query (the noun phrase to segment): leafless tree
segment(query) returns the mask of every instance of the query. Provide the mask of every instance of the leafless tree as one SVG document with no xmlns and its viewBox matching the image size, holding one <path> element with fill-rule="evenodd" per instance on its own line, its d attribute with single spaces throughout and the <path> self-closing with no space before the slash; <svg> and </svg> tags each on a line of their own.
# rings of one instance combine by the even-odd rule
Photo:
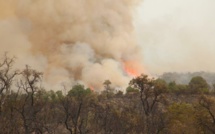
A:
<svg viewBox="0 0 215 134">
<path fill-rule="evenodd" d="M 11 58 L 7 56 L 7 54 L 6 52 L 3 58 L 2 62 L 0 62 L 0 113 L 1 115 L 2 108 L 4 104 L 7 94 L 11 93 L 10 92 L 10 89 L 12 85 L 12 82 L 14 81 L 15 75 L 16 77 L 19 73 L 19 71 L 17 70 L 13 70 L 12 66 L 13 68 L 15 58 L 13 57 Z"/>
<path fill-rule="evenodd" d="M 42 105 L 38 103 L 40 101 L 36 101 L 35 96 L 36 92 L 40 89 L 40 87 L 39 83 L 42 77 L 42 73 L 35 70 L 29 68 L 29 66 L 25 66 L 27 67 L 21 73 L 22 77 L 17 84 L 18 89 L 23 91 L 23 92 L 20 99 L 20 106 L 15 109 L 20 113 L 20 114 L 23 121 L 23 126 L 26 134 L 33 133 L 31 132 L 42 133 L 43 131 L 43 125 L 41 128 L 40 123 L 37 119 L 37 114 L 41 111 L 42 107 Z"/>
</svg>

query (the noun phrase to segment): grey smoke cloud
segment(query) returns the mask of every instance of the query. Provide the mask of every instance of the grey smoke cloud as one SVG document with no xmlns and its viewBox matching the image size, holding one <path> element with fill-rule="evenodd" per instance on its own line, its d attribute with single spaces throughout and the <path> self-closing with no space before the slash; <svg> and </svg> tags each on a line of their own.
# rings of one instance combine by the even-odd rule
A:
<svg viewBox="0 0 215 134">
<path fill-rule="evenodd" d="M 141 62 L 141 52 L 135 38 L 132 16 L 133 10 L 137 3 L 137 1 L 125 0 L 95 0 L 87 1 L 83 0 L 79 1 L 73 0 L 36 0 L 10 0 L 7 2 L 0 1 L 0 4 L 4 5 L 0 14 L 0 38 L 4 40 L 0 40 L 1 51 L 7 51 L 19 58 L 16 66 L 21 67 L 28 63 L 32 67 L 44 72 L 45 85 L 53 88 L 64 82 L 71 83 L 83 83 L 87 86 L 92 86 L 98 89 L 102 89 L 102 84 L 106 79 L 110 79 L 115 86 L 126 86 L 131 78 L 124 70 L 124 63 L 132 61 L 137 68 L 137 72 L 140 73 L 143 71 L 143 66 Z"/>
</svg>

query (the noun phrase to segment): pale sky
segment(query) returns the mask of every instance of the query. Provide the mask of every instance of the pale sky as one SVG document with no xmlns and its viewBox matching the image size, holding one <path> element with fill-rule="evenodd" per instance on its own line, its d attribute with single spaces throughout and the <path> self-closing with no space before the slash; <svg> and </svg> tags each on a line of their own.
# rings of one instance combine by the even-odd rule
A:
<svg viewBox="0 0 215 134">
<path fill-rule="evenodd" d="M 146 70 L 153 74 L 159 74 L 163 72 L 167 72 L 172 71 L 181 72 L 206 71 L 215 72 L 215 5 L 215 0 L 145 0 L 142 4 L 138 9 L 135 19 L 135 25 L 137 33 L 139 43 L 143 48 L 143 58 Z"/>
</svg>

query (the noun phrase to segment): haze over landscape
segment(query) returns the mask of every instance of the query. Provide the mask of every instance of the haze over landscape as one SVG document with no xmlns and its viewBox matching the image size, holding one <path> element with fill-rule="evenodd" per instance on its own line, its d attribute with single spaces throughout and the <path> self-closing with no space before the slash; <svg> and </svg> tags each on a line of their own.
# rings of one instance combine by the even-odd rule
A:
<svg viewBox="0 0 215 134">
<path fill-rule="evenodd" d="M 0 122 L 0 134 L 132 134 L 215 134 L 215 48 L 214 44 L 215 26 L 215 0 L 87 0 L 0 0 Z"/>
<path fill-rule="evenodd" d="M 148 0 L 144 0 L 138 10 L 136 22 L 136 27 L 138 39 L 143 49 L 143 53 L 144 65 L 149 72 L 153 74 L 160 74 L 164 72 L 185 72 L 206 71 L 215 72 L 215 44 L 214 46 L 215 38 L 215 17 L 213 13 L 215 12 L 215 1 L 211 0 Z"/>
<path fill-rule="evenodd" d="M 164 1 L 154 0 L 136 1 L 122 0 L 115 2 L 103 0 L 99 4 L 95 0 L 90 2 L 80 1 L 73 5 L 74 1 L 68 0 L 63 0 L 59 1 L 55 0 L 42 1 L 20 0 L 0 0 L 0 37 L 1 55 L 6 51 L 17 57 L 16 63 L 16 67 L 22 68 L 27 64 L 40 71 L 44 72 L 45 83 L 49 85 L 55 84 L 59 85 L 63 82 L 70 83 L 81 83 L 98 88 L 102 88 L 102 82 L 107 79 L 111 80 L 115 86 L 126 86 L 130 79 L 137 74 L 144 73 L 155 75 L 165 72 L 184 72 L 207 71 L 214 72 L 215 64 L 213 61 L 215 56 L 214 41 L 215 43 L 215 16 L 213 15 L 215 2 L 211 0 L 162 0 Z"/>
</svg>

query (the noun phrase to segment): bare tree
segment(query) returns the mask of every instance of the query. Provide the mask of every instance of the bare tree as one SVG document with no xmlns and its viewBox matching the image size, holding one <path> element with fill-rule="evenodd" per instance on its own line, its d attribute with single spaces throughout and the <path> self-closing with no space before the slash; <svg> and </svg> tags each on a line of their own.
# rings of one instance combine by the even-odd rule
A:
<svg viewBox="0 0 215 134">
<path fill-rule="evenodd" d="M 16 70 L 13 70 L 12 68 L 14 64 L 14 59 L 16 58 L 11 58 L 7 56 L 7 54 L 6 52 L 3 58 L 2 62 L 0 62 L 0 115 L 2 111 L 2 108 L 4 104 L 7 94 L 11 93 L 10 92 L 10 89 L 12 85 L 13 79 L 14 81 L 15 76 L 16 76 L 20 73 Z"/>
<path fill-rule="evenodd" d="M 35 94 L 40 88 L 39 81 L 40 81 L 42 77 L 42 73 L 35 70 L 31 69 L 27 66 L 26 67 L 22 73 L 22 77 L 20 81 L 17 84 L 18 89 L 23 91 L 23 94 L 21 95 L 20 102 L 21 103 L 19 107 L 15 109 L 20 113 L 20 114 L 23 121 L 23 126 L 26 134 L 33 133 L 31 132 L 42 133 L 42 131 L 43 131 L 38 120 L 36 119 L 37 115 L 41 110 L 42 109 L 42 105 L 37 105 L 39 104 L 38 101 L 35 100 Z"/>
</svg>

